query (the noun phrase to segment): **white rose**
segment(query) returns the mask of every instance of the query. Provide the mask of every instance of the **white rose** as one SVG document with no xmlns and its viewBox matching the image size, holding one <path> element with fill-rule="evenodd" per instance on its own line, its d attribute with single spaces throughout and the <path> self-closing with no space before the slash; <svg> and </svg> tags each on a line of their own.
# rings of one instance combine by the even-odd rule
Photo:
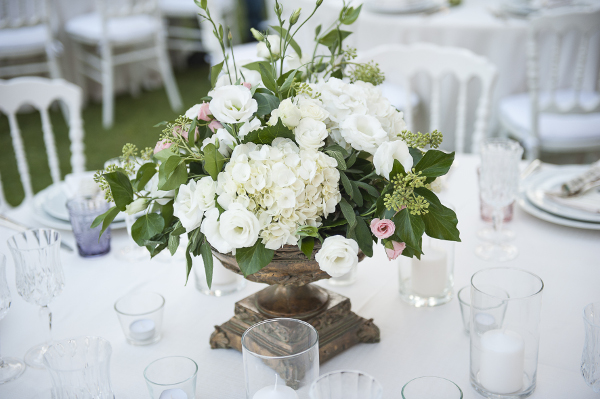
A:
<svg viewBox="0 0 600 399">
<path fill-rule="evenodd" d="M 282 101 L 277 109 L 272 111 L 271 115 L 271 119 L 269 120 L 269 124 L 274 125 L 276 124 L 278 118 L 280 118 L 283 124 L 287 126 L 292 128 L 297 126 L 300 123 L 301 115 L 300 111 L 292 102 L 289 98 Z"/>
<path fill-rule="evenodd" d="M 328 137 L 328 132 L 324 123 L 310 118 L 303 118 L 294 130 L 295 138 L 301 149 L 312 149 L 317 150 L 325 144 L 324 140 Z"/>
<path fill-rule="evenodd" d="M 182 225 L 188 232 L 195 229 L 200 226 L 203 216 L 203 210 L 199 209 L 198 204 L 194 197 L 197 186 L 196 181 L 192 180 L 186 185 L 181 185 L 177 196 L 174 203 L 174 210 L 173 214 L 180 219 Z"/>
<path fill-rule="evenodd" d="M 236 249 L 247 247 L 251 247 L 257 242 L 260 226 L 257 217 L 252 213 L 239 204 L 234 203 L 230 205 L 228 210 L 221 214 L 220 221 L 219 231 L 221 235 L 229 245 Z"/>
<path fill-rule="evenodd" d="M 212 98 L 209 107 L 212 115 L 221 123 L 234 123 L 247 122 L 257 110 L 258 106 L 256 101 L 252 97 L 251 91 L 247 88 L 241 85 L 233 85 L 231 86 L 222 86 L 211 91 L 207 94 Z"/>
<path fill-rule="evenodd" d="M 242 67 L 237 69 L 237 79 L 236 76 L 236 70 L 230 68 L 230 72 L 233 78 L 233 82 L 230 78 L 229 74 L 224 67 L 220 76 L 215 84 L 215 88 L 230 85 L 234 85 L 239 78 L 242 83 L 246 82 L 250 83 L 253 88 L 262 86 L 262 79 L 260 73 L 257 71 L 247 69 Z"/>
<path fill-rule="evenodd" d="M 189 108 L 185 113 L 185 115 L 187 118 L 192 120 L 197 119 L 199 111 L 200 108 L 202 104 L 197 104 Z"/>
<path fill-rule="evenodd" d="M 329 113 L 322 105 L 321 101 L 319 100 L 304 96 L 297 97 L 298 106 L 302 118 L 310 118 L 319 121 L 323 122 L 329 117 Z"/>
<path fill-rule="evenodd" d="M 389 179 L 389 175 L 393 168 L 394 160 L 398 160 L 407 172 L 411 170 L 413 165 L 413 159 L 405 142 L 401 140 L 386 142 L 382 143 L 374 154 L 373 161 L 377 174 L 386 178 Z"/>
<path fill-rule="evenodd" d="M 276 35 L 269 35 L 265 38 L 269 43 L 271 48 L 269 53 L 269 49 L 264 41 L 257 44 L 257 56 L 269 60 L 272 54 L 274 58 L 278 57 L 280 53 L 280 36 Z"/>
<path fill-rule="evenodd" d="M 229 253 L 234 249 L 222 237 L 219 229 L 220 227 L 220 222 L 218 221 L 219 215 L 219 211 L 217 208 L 213 208 L 205 213 L 205 218 L 201 226 L 201 231 L 206 237 L 210 244 L 221 253 Z"/>
<path fill-rule="evenodd" d="M 245 123 L 240 127 L 238 135 L 240 139 L 243 139 L 246 135 L 252 131 L 259 129 L 261 126 L 261 121 L 257 118 L 253 118 L 253 119 Z"/>
<path fill-rule="evenodd" d="M 175 190 L 164 191 L 162 190 L 158 190 L 159 176 L 157 172 L 150 180 L 146 186 L 145 189 L 150 192 L 150 196 L 160 205 L 165 205 L 174 198 L 175 194 Z"/>
<path fill-rule="evenodd" d="M 134 201 L 127 205 L 126 204 L 126 208 L 125 212 L 129 215 L 133 215 L 146 209 L 148 205 L 149 200 L 145 198 L 139 198 Z"/>
<path fill-rule="evenodd" d="M 373 155 L 383 143 L 389 140 L 387 132 L 382 128 L 381 124 L 375 117 L 367 115 L 357 115 L 355 114 L 348 117 L 340 123 L 340 132 L 345 141 L 354 148 L 361 151 L 365 151 Z"/>
<path fill-rule="evenodd" d="M 194 195 L 194 201 L 197 207 L 202 211 L 206 211 L 210 209 L 215 207 L 215 200 L 217 183 L 209 176 L 207 176 L 197 181 L 195 190 Z"/>
<path fill-rule="evenodd" d="M 352 268 L 358 264 L 358 244 L 354 240 L 346 238 L 340 235 L 337 235 L 326 238 L 321 248 L 316 255 L 315 259 L 319 264 L 320 268 L 332 277 L 339 277 L 349 272 Z"/>
<path fill-rule="evenodd" d="M 430 183 L 431 190 L 436 193 L 440 193 L 444 188 L 444 181 L 443 176 L 439 176 L 441 177 L 437 177 L 434 181 Z"/>
</svg>

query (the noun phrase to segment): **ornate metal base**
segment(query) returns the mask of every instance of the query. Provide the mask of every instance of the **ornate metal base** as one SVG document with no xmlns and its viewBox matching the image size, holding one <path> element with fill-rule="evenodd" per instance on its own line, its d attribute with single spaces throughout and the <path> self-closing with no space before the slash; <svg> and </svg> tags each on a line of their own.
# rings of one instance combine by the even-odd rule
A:
<svg viewBox="0 0 600 399">
<path fill-rule="evenodd" d="M 302 319 L 314 326 L 319 333 L 320 361 L 322 363 L 358 343 L 376 343 L 380 341 L 380 329 L 373 323 L 373 319 L 368 320 L 361 317 L 352 312 L 350 300 L 342 295 L 323 289 L 329 296 L 326 306 L 322 311 L 315 315 Z M 272 318 L 260 312 L 256 301 L 260 299 L 261 293 L 270 288 L 266 289 L 245 298 L 235 304 L 234 317 L 220 326 L 215 326 L 215 330 L 210 338 L 210 344 L 212 349 L 223 348 L 234 348 L 241 352 L 241 337 L 246 330 L 254 324 L 267 319 Z"/>
</svg>

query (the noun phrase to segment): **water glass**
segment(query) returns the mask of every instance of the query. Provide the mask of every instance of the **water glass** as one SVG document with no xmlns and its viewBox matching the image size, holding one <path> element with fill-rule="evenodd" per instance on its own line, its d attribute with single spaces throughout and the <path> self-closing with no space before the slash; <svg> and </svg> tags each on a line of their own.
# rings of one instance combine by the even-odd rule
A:
<svg viewBox="0 0 600 399">
<path fill-rule="evenodd" d="M 165 300 L 163 296 L 157 293 L 149 292 L 137 292 L 126 295 L 115 302 L 114 308 L 118 316 L 124 334 L 128 342 L 133 345 L 146 345 L 154 343 L 161 339 L 162 325 L 163 315 Z"/>
<path fill-rule="evenodd" d="M 475 312 L 474 318 L 478 326 L 478 330 L 485 331 L 498 328 L 502 325 L 507 303 L 504 299 L 508 299 L 508 293 L 495 287 L 487 287 L 488 292 L 495 292 L 499 299 L 495 301 L 490 299 L 484 308 L 477 307 L 472 310 Z M 471 286 L 467 286 L 459 290 L 457 295 L 459 303 L 464 326 L 466 334 L 469 335 L 470 331 L 471 315 L 472 304 L 471 303 Z"/>
<path fill-rule="evenodd" d="M 335 371 L 322 376 L 312 384 L 310 394 L 311 399 L 381 399 L 383 394 L 383 389 L 379 383 L 372 377 L 359 371 Z"/>
<path fill-rule="evenodd" d="M 402 399 L 463 399 L 463 393 L 459 386 L 447 379 L 433 376 L 417 377 L 404 385 L 401 392 L 402 396 Z"/>
<path fill-rule="evenodd" d="M 75 398 L 90 399 L 114 399 L 114 394 L 112 390 L 110 379 L 110 359 L 112 350 L 109 342 L 101 337 L 94 337 L 87 336 L 83 337 L 53 342 L 43 356 L 43 361 L 51 376 L 53 386 L 52 399 L 71 399 Z"/>
<path fill-rule="evenodd" d="M 61 293 L 64 287 L 64 276 L 60 259 L 60 247 L 61 237 L 59 233 L 50 229 L 34 229 L 15 235 L 8 240 L 8 244 L 15 262 L 17 293 L 26 301 L 40 306 L 40 313 L 48 322 L 49 329 L 47 342 L 31 348 L 25 355 L 25 363 L 29 366 L 35 368 L 44 368 L 42 355 L 48 349 L 48 343 L 52 341 L 51 333 L 52 329 L 52 314 L 47 305 Z"/>
<path fill-rule="evenodd" d="M 182 356 L 171 356 L 156 360 L 148 365 L 144 371 L 144 375 L 151 399 L 195 399 L 196 384 L 198 367 L 195 361 L 189 358 Z"/>
<path fill-rule="evenodd" d="M 213 256 L 213 268 L 212 283 L 210 289 L 208 286 L 202 256 L 192 258 L 195 282 L 197 290 L 206 295 L 219 297 L 237 292 L 243 289 L 246 285 L 246 280 L 241 276 L 225 268 L 219 260 Z"/>
<path fill-rule="evenodd" d="M 588 304 L 584 309 L 583 315 L 586 334 L 581 364 L 581 371 L 586 383 L 592 388 L 595 393 L 600 393 L 600 302 Z"/>
<path fill-rule="evenodd" d="M 543 281 L 537 276 L 527 271 L 514 268 L 498 267 L 481 270 L 475 273 L 471 280 L 470 366 L 470 378 L 472 387 L 485 398 L 525 398 L 535 391 L 539 345 L 539 334 Z M 496 317 L 503 312 L 503 319 L 492 328 L 476 321 L 477 309 L 496 307 Z M 504 309 L 498 304 L 506 304 Z"/>
<path fill-rule="evenodd" d="M 0 385 L 13 380 L 21 376 L 21 375 L 25 370 L 25 364 L 21 361 L 17 359 L 4 357 L 0 356 Z M 11 304 L 11 295 L 7 283 L 5 269 L 6 271 L 6 257 L 0 253 L 0 320 L 3 319 L 8 312 Z"/>
<path fill-rule="evenodd" d="M 70 220 L 77 245 L 79 255 L 83 257 L 93 257 L 107 254 L 110 250 L 110 227 L 107 228 L 100 238 L 101 225 L 91 229 L 92 223 L 96 217 L 104 213 L 109 209 L 109 205 L 104 199 L 100 198 L 91 199 L 87 198 L 75 198 L 67 201 L 67 207 L 70 216 Z"/>
<path fill-rule="evenodd" d="M 357 273 L 358 265 L 354 265 L 349 272 L 341 276 L 337 277 L 332 277 L 326 280 L 329 285 L 334 286 L 348 286 L 354 284 L 357 280 Z"/>
<path fill-rule="evenodd" d="M 313 326 L 301 320 L 284 318 L 263 321 L 252 326 L 243 334 L 241 338 L 244 367 L 247 399 L 265 399 L 269 398 L 292 399 L 308 399 L 311 385 L 319 377 L 319 345 L 318 334 Z"/>
</svg>

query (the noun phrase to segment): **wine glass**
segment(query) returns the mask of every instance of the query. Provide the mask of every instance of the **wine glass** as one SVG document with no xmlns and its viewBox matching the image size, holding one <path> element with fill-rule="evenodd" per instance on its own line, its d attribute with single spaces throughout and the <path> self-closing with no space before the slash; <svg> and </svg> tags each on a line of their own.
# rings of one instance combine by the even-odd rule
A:
<svg viewBox="0 0 600 399">
<path fill-rule="evenodd" d="M 43 355 L 52 339 L 51 335 L 52 325 L 52 314 L 48 307 L 53 298 L 59 295 L 64 287 L 64 277 L 59 254 L 61 238 L 59 232 L 49 229 L 34 229 L 11 237 L 7 242 L 14 258 L 16 273 L 16 283 L 18 294 L 26 301 L 40 306 L 40 314 L 48 320 L 49 329 L 48 342 L 33 347 L 25 354 L 25 363 L 30 367 L 43 369 Z"/>
<path fill-rule="evenodd" d="M 507 261 L 515 258 L 519 250 L 513 245 L 502 241 L 503 207 L 507 206 L 514 201 L 518 193 L 519 177 L 519 165 L 524 149 L 514 140 L 498 138 L 485 140 L 481 147 L 481 162 L 479 180 L 482 200 L 493 207 L 493 228 L 495 233 L 492 237 L 492 241 L 481 244 L 476 247 L 476 253 L 481 259 L 499 261 Z"/>
<path fill-rule="evenodd" d="M 4 358 L 0 356 L 0 385 L 18 378 L 25 370 L 25 364 L 20 360 L 13 358 Z M 0 253 L 0 321 L 7 313 L 11 304 L 11 297 L 6 278 L 5 270 L 6 268 L 6 257 Z"/>
</svg>

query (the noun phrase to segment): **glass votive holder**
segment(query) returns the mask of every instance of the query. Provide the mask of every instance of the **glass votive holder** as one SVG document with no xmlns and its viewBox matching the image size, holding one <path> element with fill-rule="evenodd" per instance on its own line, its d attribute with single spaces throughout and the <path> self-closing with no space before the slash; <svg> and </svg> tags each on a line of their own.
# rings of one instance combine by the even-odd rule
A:
<svg viewBox="0 0 600 399">
<path fill-rule="evenodd" d="M 195 361 L 189 358 L 182 356 L 170 356 L 156 360 L 148 365 L 144 371 L 144 375 L 151 399 L 195 399 L 196 384 L 198 367 Z"/>
<path fill-rule="evenodd" d="M 126 295 L 115 302 L 114 308 L 117 313 L 123 331 L 128 342 L 134 345 L 146 345 L 154 343 L 161 339 L 162 324 L 165 299 L 160 294 L 151 292 L 137 292 Z"/>
<path fill-rule="evenodd" d="M 491 291 L 496 292 L 497 299 L 487 301 L 486 306 L 482 308 L 476 308 L 472 310 L 476 313 L 474 317 L 476 321 L 478 331 L 485 331 L 502 327 L 507 302 L 505 300 L 510 296 L 504 291 L 494 287 L 487 287 Z M 471 303 L 471 286 L 465 286 L 458 291 L 457 296 L 460 307 L 465 332 L 468 336 L 470 331 L 472 304 Z"/>
<path fill-rule="evenodd" d="M 192 258 L 193 264 L 195 284 L 197 290 L 204 294 L 218 297 L 234 293 L 243 289 L 246 285 L 246 280 L 241 276 L 225 268 L 219 260 L 213 256 L 213 270 L 212 283 L 210 289 L 208 286 L 202 256 Z"/>
<path fill-rule="evenodd" d="M 323 375 L 312 384 L 310 394 L 310 399 L 381 399 L 383 394 L 383 389 L 379 383 L 372 377 L 359 371 L 335 371 L 330 373 Z"/>
<path fill-rule="evenodd" d="M 339 277 L 332 277 L 326 280 L 329 285 L 334 286 L 347 286 L 351 285 L 355 283 L 357 279 L 357 273 L 358 265 L 354 265 L 349 272 Z"/>
<path fill-rule="evenodd" d="M 463 399 L 463 392 L 455 383 L 445 378 L 432 376 L 426 376 L 413 379 L 404 385 L 401 392 L 402 399 Z"/>
<path fill-rule="evenodd" d="M 543 282 L 539 277 L 527 271 L 514 268 L 496 267 L 478 271 L 471 277 L 471 304 L 470 347 L 470 381 L 474 389 L 483 396 L 489 398 L 524 398 L 532 394 L 536 385 L 539 342 L 539 331 Z M 474 309 L 486 309 L 497 305 L 504 303 L 497 311 L 504 313 L 503 320 L 493 329 L 476 322 Z"/>
<path fill-rule="evenodd" d="M 581 367 L 581 372 L 587 385 L 591 387 L 594 392 L 600 393 L 600 302 L 588 304 L 584 309 L 583 315 L 585 328 L 585 341 L 582 354 Z"/>
<path fill-rule="evenodd" d="M 311 385 L 319 377 L 319 347 L 318 334 L 314 327 L 304 321 L 286 318 L 281 318 L 263 321 L 252 326 L 241 336 L 247 399 L 267 399 L 271 398 L 286 399 L 308 399 Z"/>
<path fill-rule="evenodd" d="M 70 221 L 76 241 L 79 255 L 83 257 L 91 257 L 104 255 L 110 252 L 110 242 L 111 238 L 110 225 L 105 231 L 100 238 L 101 225 L 91 229 L 92 223 L 96 217 L 106 212 L 110 206 L 103 198 L 96 198 L 92 199 L 88 198 L 79 197 L 70 200 L 66 203 L 70 218 Z"/>
<path fill-rule="evenodd" d="M 402 299 L 415 307 L 436 306 L 446 303 L 451 300 L 453 293 L 454 244 L 454 242 L 424 237 L 423 242 L 421 259 L 402 257 L 398 260 L 399 269 L 399 288 Z"/>
</svg>

